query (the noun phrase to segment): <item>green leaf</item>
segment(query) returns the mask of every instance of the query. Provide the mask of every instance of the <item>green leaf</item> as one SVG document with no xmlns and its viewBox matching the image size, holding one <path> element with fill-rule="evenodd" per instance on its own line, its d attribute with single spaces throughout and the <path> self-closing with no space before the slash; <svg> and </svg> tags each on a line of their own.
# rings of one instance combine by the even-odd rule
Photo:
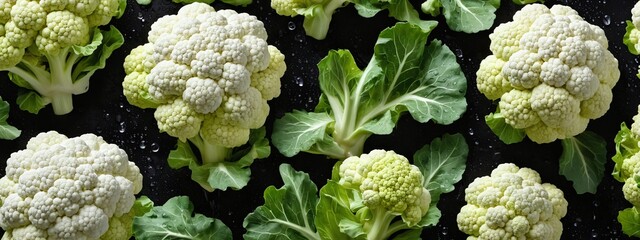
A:
<svg viewBox="0 0 640 240">
<path fill-rule="evenodd" d="M 119 19 L 123 16 L 126 9 L 127 4 L 127 0 L 119 0 L 118 4 L 119 2 L 118 11 L 116 13 L 115 18 Z"/>
<path fill-rule="evenodd" d="M 505 118 L 498 112 L 494 113 L 490 113 L 489 115 L 485 116 L 485 120 L 487 124 L 494 134 L 496 134 L 500 140 L 506 144 L 511 144 L 521 142 L 526 136 L 525 131 L 521 129 L 517 129 L 506 123 Z"/>
<path fill-rule="evenodd" d="M 621 224 L 623 233 L 631 237 L 640 237 L 640 215 L 635 207 L 633 208 L 628 208 L 623 210 L 619 212 L 617 219 Z"/>
<path fill-rule="evenodd" d="M 443 8 L 443 14 L 449 27 L 455 31 L 469 33 L 475 33 L 480 31 L 489 29 L 493 24 L 495 17 L 496 17 L 495 12 L 500 5 L 500 0 L 440 0 Z"/>
<path fill-rule="evenodd" d="M 93 36 L 90 43 L 86 45 L 82 46 L 75 45 L 71 47 L 73 52 L 78 55 L 83 56 L 88 56 L 92 54 L 97 50 L 102 43 L 103 41 L 103 36 L 101 31 L 97 28 L 96 27 L 93 31 Z"/>
<path fill-rule="evenodd" d="M 539 3 L 543 3 L 546 1 L 544 0 L 513 0 L 514 3 L 521 5 L 529 4 L 538 2 Z"/>
<path fill-rule="evenodd" d="M 392 133 L 399 116 L 396 114 L 392 114 L 392 111 L 388 111 L 379 118 L 368 122 L 363 125 L 360 130 L 380 135 L 386 135 Z"/>
<path fill-rule="evenodd" d="M 147 5 L 151 4 L 152 0 L 136 0 L 136 2 L 140 5 Z"/>
<path fill-rule="evenodd" d="M 284 156 L 291 157 L 297 154 L 298 152 L 307 150 L 317 142 L 324 138 L 325 138 L 327 126 L 334 121 L 327 113 L 311 113 L 295 110 L 291 113 L 287 113 L 283 118 L 275 120 L 272 139 L 274 145 Z"/>
<path fill-rule="evenodd" d="M 430 207 L 426 214 L 416 226 L 420 228 L 428 227 L 437 225 L 442 215 L 441 211 L 438 208 L 436 204 L 432 198 L 432 204 L 431 202 Z"/>
<path fill-rule="evenodd" d="M 418 11 L 412 6 L 410 0 L 395 0 L 397 1 L 390 2 L 388 7 L 389 11 L 389 16 L 394 18 L 400 21 L 405 21 L 409 23 L 414 24 L 420 27 L 426 31 L 429 32 L 434 29 L 437 25 L 437 21 L 425 21 L 420 19 Z"/>
<path fill-rule="evenodd" d="M 352 212 L 350 207 L 355 194 L 353 190 L 346 188 L 334 181 L 328 181 L 326 185 L 321 188 L 320 193 L 320 199 L 318 203 L 315 224 L 321 239 L 364 239 L 366 235 L 358 218 Z"/>
<path fill-rule="evenodd" d="M 354 1 L 356 10 L 357 10 L 359 15 L 366 18 L 371 18 L 381 11 L 384 10 L 376 6 L 370 1 L 365 0 L 363 1 Z"/>
<path fill-rule="evenodd" d="M 257 208 L 244 219 L 243 226 L 247 231 L 243 238 L 249 240 L 260 239 L 283 240 L 302 240 L 306 239 L 319 240 L 320 238 L 316 231 L 314 220 L 318 201 L 316 185 L 310 179 L 307 173 L 295 171 L 289 164 L 281 164 L 279 170 L 284 183 L 281 188 L 277 189 L 273 186 L 269 186 L 264 193 L 265 204 Z"/>
<path fill-rule="evenodd" d="M 124 41 L 124 37 L 117 28 L 111 25 L 108 31 L 96 29 L 93 31 L 100 31 L 103 37 L 101 45 L 90 55 L 81 58 L 76 64 L 73 69 L 72 77 L 74 82 L 90 78 L 94 73 L 96 71 L 105 67 L 106 65 L 106 61 L 116 49 L 123 45 Z"/>
<path fill-rule="evenodd" d="M 428 145 L 426 145 L 416 152 L 413 157 L 414 161 L 414 165 L 418 167 L 423 175 L 423 186 L 431 193 L 431 202 L 430 207 L 427 213 L 418 224 L 419 227 L 433 226 L 437 224 L 441 215 L 437 205 L 440 198 L 441 194 L 448 193 L 455 189 L 454 184 L 460 181 L 465 170 L 469 147 L 461 134 L 456 134 L 452 135 L 446 134 L 440 138 L 436 138 Z"/>
<path fill-rule="evenodd" d="M 33 114 L 38 114 L 40 110 L 44 108 L 47 104 L 49 103 L 43 99 L 37 92 L 33 91 L 20 91 L 18 96 L 16 100 L 16 103 L 21 110 L 26 111 Z"/>
<path fill-rule="evenodd" d="M 146 196 L 139 196 L 141 197 L 137 198 L 132 207 L 130 211 L 130 212 L 134 213 L 134 216 L 141 216 L 148 212 L 152 210 L 154 206 L 154 203 Z"/>
<path fill-rule="evenodd" d="M 22 88 L 24 88 L 30 90 L 34 90 L 30 83 L 29 83 L 24 79 L 18 75 L 12 72 L 8 72 L 8 76 L 10 81 L 11 81 L 16 85 Z"/>
<path fill-rule="evenodd" d="M 194 207 L 188 197 L 184 196 L 170 198 L 163 206 L 156 206 L 149 212 L 140 217 L 136 217 L 133 223 L 134 235 L 136 239 L 144 240 L 159 239 L 170 239 L 221 240 L 232 239 L 232 234 L 230 229 L 223 223 L 219 220 L 207 217 L 201 214 L 193 214 Z"/>
<path fill-rule="evenodd" d="M 577 193 L 581 194 L 586 192 L 595 193 L 600 182 L 604 174 L 604 167 L 606 160 L 606 142 L 603 138 L 592 132 L 587 131 L 571 138 L 562 139 L 563 152 L 559 160 L 560 166 L 559 173 L 564 176 L 569 180 L 573 182 L 573 186 Z"/>
<path fill-rule="evenodd" d="M 224 3 L 236 6 L 240 6 L 245 7 L 253 2 L 251 1 L 253 0 L 222 0 Z"/>
<path fill-rule="evenodd" d="M 466 78 L 460 66 L 456 61 L 456 56 L 448 47 L 438 40 L 434 40 L 425 50 L 422 63 L 420 66 L 421 71 L 419 78 L 421 86 L 413 90 L 413 96 L 405 96 L 402 98 L 407 98 L 403 102 L 414 119 L 422 123 L 432 120 L 440 124 L 450 124 L 461 117 L 466 110 L 467 105 L 465 97 L 467 84 Z"/>
<path fill-rule="evenodd" d="M 638 141 L 636 137 L 626 125 L 623 121 L 620 127 L 621 128 L 614 138 L 616 153 L 611 159 L 615 162 L 614 169 L 612 174 L 615 179 L 621 182 L 625 182 L 629 176 L 622 176 L 622 166 L 625 160 L 629 158 L 639 152 L 640 152 L 640 148 L 638 145 Z"/>
<path fill-rule="evenodd" d="M 465 170 L 468 153 L 469 148 L 464 138 L 461 134 L 455 134 L 453 135 L 445 134 L 440 138 L 436 138 L 428 145 L 426 145 L 416 152 L 413 157 L 415 165 L 419 168 L 423 175 L 423 185 L 431 194 L 432 201 L 437 201 L 441 194 L 450 192 L 454 190 L 454 184 L 460 181 Z"/>
<path fill-rule="evenodd" d="M 638 49 L 636 48 L 636 44 L 638 44 L 639 39 L 630 39 L 632 31 L 638 31 L 631 21 L 627 20 L 626 23 L 626 30 L 625 34 L 623 38 L 623 42 L 627 47 L 630 53 L 634 54 L 635 55 L 639 55 L 640 53 Z"/>
<path fill-rule="evenodd" d="M 7 120 L 9 116 L 9 104 L 7 101 L 3 101 L 1 97 L 0 99 L 0 139 L 8 140 L 12 140 L 15 139 L 20 136 L 21 132 L 22 131 L 16 128 L 17 127 L 12 126 L 7 123 Z"/>
<path fill-rule="evenodd" d="M 174 169 L 178 169 L 180 168 L 189 166 L 197 157 L 193 152 L 188 142 L 183 142 L 178 140 L 176 145 L 176 149 L 170 151 L 169 155 L 167 160 L 170 167 Z"/>
</svg>

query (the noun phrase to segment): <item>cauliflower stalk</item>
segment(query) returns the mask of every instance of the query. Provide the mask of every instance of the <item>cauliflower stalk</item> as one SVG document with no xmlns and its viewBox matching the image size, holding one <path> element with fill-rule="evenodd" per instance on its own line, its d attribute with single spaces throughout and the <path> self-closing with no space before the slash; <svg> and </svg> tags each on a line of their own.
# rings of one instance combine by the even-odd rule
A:
<svg viewBox="0 0 640 240">
<path fill-rule="evenodd" d="M 526 137 L 537 143 L 549 143 L 561 138 L 564 150 L 561 160 L 561 173 L 574 182 L 574 186 L 579 193 L 588 192 L 594 193 L 603 174 L 606 151 L 604 140 L 596 135 L 585 131 L 590 120 L 603 116 L 607 111 L 612 100 L 612 89 L 619 79 L 618 60 L 607 50 L 608 42 L 603 30 L 581 18 L 576 11 L 567 6 L 555 5 L 550 9 L 541 4 L 532 4 L 524 7 L 513 16 L 513 21 L 499 25 L 490 36 L 491 42 L 490 48 L 493 54 L 483 60 L 477 73 L 477 89 L 491 100 L 499 100 L 496 113 L 486 116 L 487 123 L 498 137 L 507 144 L 519 142 Z M 587 174 L 575 169 L 588 168 Z"/>
<path fill-rule="evenodd" d="M 565 199 L 562 191 L 551 184 L 541 182 L 540 175 L 534 170 L 527 168 L 520 168 L 513 164 L 508 163 L 500 165 L 492 171 L 490 176 L 476 178 L 465 190 L 465 200 L 467 204 L 462 207 L 457 217 L 457 223 L 460 230 L 469 235 L 468 239 L 489 240 L 525 239 L 552 240 L 561 238 L 563 228 L 560 219 L 566 215 L 568 203 Z"/>
<path fill-rule="evenodd" d="M 623 43 L 628 47 L 629 52 L 635 55 L 640 55 L 640 28 L 639 30 L 640 24 L 640 2 L 637 2 L 631 10 L 632 17 L 630 21 L 626 21 L 627 26 L 626 28 L 626 32 L 623 39 Z M 639 70 L 638 76 L 640 79 L 640 68 Z"/>
<path fill-rule="evenodd" d="M 314 112 L 294 111 L 275 121 L 272 139 L 275 147 L 284 155 L 290 157 L 302 151 L 322 155 L 341 160 L 362 154 L 364 143 L 372 134 L 390 134 L 395 126 L 400 115 L 408 111 L 415 120 L 423 123 L 432 120 L 440 124 L 450 124 L 459 118 L 466 109 L 466 101 L 464 97 L 466 90 L 466 79 L 450 49 L 437 40 L 425 46 L 429 32 L 412 24 L 398 23 L 393 27 L 383 30 L 379 36 L 372 59 L 363 71 L 359 68 L 350 52 L 345 50 L 332 51 L 318 64 L 319 72 L 319 83 L 322 94 Z"/>
<path fill-rule="evenodd" d="M 319 40 L 325 39 L 329 29 L 333 14 L 338 9 L 346 6 L 351 3 L 354 3 L 358 12 L 362 17 L 371 18 L 381 11 L 387 9 L 389 10 L 389 16 L 401 21 L 405 21 L 419 26 L 427 31 L 431 31 L 438 23 L 434 21 L 424 21 L 420 20 L 418 12 L 414 9 L 409 0 L 396 0 L 392 1 L 382 0 L 271 0 L 271 7 L 280 15 L 294 17 L 299 15 L 304 17 L 303 25 L 306 35 Z"/>
<path fill-rule="evenodd" d="M 168 162 L 172 168 L 189 167 L 192 171 L 192 178 L 208 191 L 231 188 L 238 189 L 246 186 L 250 175 L 249 167 L 255 158 L 263 158 L 269 155 L 270 149 L 263 126 L 270 109 L 267 101 L 280 95 L 280 80 L 286 69 L 283 54 L 266 42 L 267 34 L 262 22 L 254 16 L 229 10 L 217 11 L 205 3 L 192 3 L 181 8 L 177 15 L 168 15 L 161 18 L 152 25 L 148 38 L 149 42 L 136 48 L 125 58 L 124 67 L 126 76 L 122 84 L 124 94 L 130 104 L 143 108 L 155 108 L 154 114 L 159 130 L 179 139 L 177 150 L 171 152 Z M 196 157 L 191 148 L 190 144 L 196 147 L 201 157 Z"/>
<path fill-rule="evenodd" d="M 621 129 L 618 133 L 615 138 L 616 153 L 612 158 L 615 164 L 612 174 L 615 179 L 624 184 L 622 189 L 624 194 L 625 199 L 631 203 L 632 207 L 620 211 L 618 215 L 618 221 L 621 223 L 623 232 L 629 236 L 640 237 L 640 229 L 638 228 L 640 221 L 640 214 L 638 211 L 640 208 L 640 121 L 640 105 L 637 113 L 633 118 L 633 122 L 630 128 L 623 122 L 621 125 Z"/>
<path fill-rule="evenodd" d="M 142 176 L 139 169 L 134 163 L 129 161 L 126 153 L 116 145 L 107 143 L 99 136 L 86 134 L 72 139 L 53 131 L 39 134 L 28 141 L 26 149 L 13 153 L 7 161 L 6 176 L 0 178 L 0 226 L 6 231 L 2 240 L 23 239 L 129 239 L 132 235 L 132 218 L 149 210 L 148 200 L 145 196 L 137 201 L 134 195 L 140 192 L 142 185 Z"/>
<path fill-rule="evenodd" d="M 88 90 L 90 78 L 96 70 L 104 68 L 106 59 L 125 42 L 122 35 L 114 26 L 107 30 L 101 30 L 97 27 L 108 24 L 113 17 L 120 17 L 126 6 L 126 0 L 39 1 L 23 0 L 3 1 L 3 10 L 0 16 L 0 22 L 3 26 L 0 30 L 0 70 L 8 71 L 10 80 L 20 87 L 25 88 L 32 91 L 20 94 L 17 100 L 20 108 L 35 114 L 51 102 L 54 114 L 60 115 L 67 114 L 73 110 L 72 95 L 82 94 Z"/>
<path fill-rule="evenodd" d="M 318 191 L 316 186 L 305 172 L 298 172 L 286 164 L 280 165 L 280 173 L 285 185 L 278 190 L 273 186 L 268 187 L 264 192 L 265 203 L 245 218 L 243 225 L 248 230 L 243 239 L 264 239 L 264 232 L 290 239 L 304 239 L 319 240 L 346 239 L 379 240 L 388 239 L 395 234 L 401 234 L 409 239 L 417 239 L 424 228 L 438 224 L 440 213 L 436 206 L 441 194 L 451 192 L 455 183 L 460 180 L 464 171 L 468 148 L 461 134 L 456 134 L 437 139 L 417 152 L 414 156 L 415 165 L 411 164 L 407 158 L 392 151 L 374 150 L 369 153 L 350 157 L 335 165 L 332 179 Z"/>
</svg>

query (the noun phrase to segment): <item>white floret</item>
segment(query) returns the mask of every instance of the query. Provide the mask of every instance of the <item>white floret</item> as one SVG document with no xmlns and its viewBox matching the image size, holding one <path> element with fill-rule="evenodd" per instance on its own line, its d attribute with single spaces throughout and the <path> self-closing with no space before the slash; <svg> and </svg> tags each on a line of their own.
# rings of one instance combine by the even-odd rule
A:
<svg viewBox="0 0 640 240">
<path fill-rule="evenodd" d="M 211 12 L 214 12 L 215 10 L 214 8 L 207 4 L 198 2 L 195 2 L 184 6 L 178 11 L 177 16 L 181 17 L 182 18 L 194 18 L 198 16 L 199 15 Z"/>
<path fill-rule="evenodd" d="M 147 77 L 147 82 L 149 85 L 149 91 L 156 99 L 165 99 L 171 96 L 181 96 L 186 87 L 186 81 L 193 76 L 193 73 L 188 66 L 182 65 L 169 61 L 162 61 L 153 68 Z"/>
<path fill-rule="evenodd" d="M 204 79 L 195 77 L 189 79 L 186 84 L 186 88 L 182 96 L 183 100 L 199 113 L 206 114 L 211 113 L 217 110 L 220 105 L 222 101 L 222 97 L 225 93 L 221 87 L 213 80 L 208 78 Z"/>
<path fill-rule="evenodd" d="M 636 2 L 636 3 L 632 9 L 631 8 L 632 17 L 631 19 L 634 26 L 640 26 L 640 2 Z"/>
<path fill-rule="evenodd" d="M 583 66 L 585 67 L 575 67 L 571 69 L 571 76 L 569 81 L 567 81 L 565 88 L 574 96 L 579 100 L 583 100 L 591 98 L 596 92 L 600 84 L 596 76 L 589 67 Z"/>
<path fill-rule="evenodd" d="M 160 36 L 161 36 L 172 30 L 173 26 L 177 21 L 179 19 L 178 16 L 174 15 L 165 15 L 157 20 L 152 25 L 150 30 L 148 34 L 148 41 L 152 43 L 156 42 Z"/>
<path fill-rule="evenodd" d="M 219 87 L 226 93 L 229 95 L 234 94 L 241 94 L 245 92 L 249 89 L 251 81 L 251 72 L 245 67 L 241 65 L 232 63 L 225 63 L 223 69 L 223 73 L 221 78 L 218 82 Z"/>
</svg>

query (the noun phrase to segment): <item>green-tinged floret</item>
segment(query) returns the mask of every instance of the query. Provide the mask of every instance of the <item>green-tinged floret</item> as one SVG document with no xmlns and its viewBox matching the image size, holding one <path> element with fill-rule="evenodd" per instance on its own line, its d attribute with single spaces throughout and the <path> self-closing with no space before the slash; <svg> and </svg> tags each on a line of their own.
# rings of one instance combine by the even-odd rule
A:
<svg viewBox="0 0 640 240">
<path fill-rule="evenodd" d="M 408 160 L 403 156 L 392 151 L 374 150 L 368 154 L 364 154 L 359 157 L 353 156 L 344 160 L 340 167 L 340 179 L 339 183 L 352 188 L 358 189 L 362 194 L 363 204 L 373 210 L 379 210 L 397 215 L 402 215 L 403 220 L 410 226 L 415 225 L 427 212 L 431 198 L 429 193 L 422 185 L 422 174 L 416 166 L 410 164 Z"/>
<path fill-rule="evenodd" d="M 0 69 L 10 72 L 9 78 L 18 86 L 35 91 L 37 97 L 25 98 L 33 102 L 27 105 L 32 107 L 24 110 L 35 113 L 51 102 L 55 114 L 61 115 L 68 113 L 73 109 L 72 96 L 86 92 L 89 86 L 89 79 L 97 69 L 104 68 L 106 60 L 112 52 L 123 44 L 124 39 L 118 30 L 112 27 L 109 31 L 99 30 L 99 26 L 107 25 L 113 17 L 119 17 L 126 6 L 126 0 L 43 0 L 39 1 L 25 0 L 2 0 L 0 4 L 3 9 L 0 13 L 0 23 L 3 27 L 0 32 Z M 35 58 L 39 64 L 33 64 Z"/>
</svg>

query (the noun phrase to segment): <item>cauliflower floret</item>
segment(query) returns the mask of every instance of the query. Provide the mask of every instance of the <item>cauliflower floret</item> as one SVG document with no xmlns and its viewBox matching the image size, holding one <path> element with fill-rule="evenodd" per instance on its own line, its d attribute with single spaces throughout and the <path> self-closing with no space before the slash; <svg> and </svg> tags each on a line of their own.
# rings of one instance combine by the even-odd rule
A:
<svg viewBox="0 0 640 240">
<path fill-rule="evenodd" d="M 577 12 L 568 7 L 557 5 L 550 9 L 541 4 L 531 4 L 524 7 L 514 15 L 513 21 L 498 26 L 490 36 L 492 54 L 483 61 L 477 73 L 478 90 L 490 100 L 500 99 L 499 110 L 505 118 L 506 123 L 517 129 L 523 129 L 531 140 L 541 143 L 572 137 L 583 132 L 588 124 L 589 120 L 598 118 L 605 114 L 611 102 L 611 90 L 619 79 L 618 62 L 607 49 L 608 43 L 603 30 L 596 26 L 590 24 L 580 17 Z"/>
<path fill-rule="evenodd" d="M 504 60 L 497 59 L 495 55 L 491 55 L 483 60 L 482 61 L 478 70 L 476 73 L 477 77 L 477 87 L 480 92 L 485 95 L 488 99 L 493 100 L 500 98 L 504 94 L 512 89 L 510 82 L 504 77 L 501 71 L 504 65 Z"/>
<path fill-rule="evenodd" d="M 203 120 L 203 116 L 190 107 L 186 102 L 179 98 L 169 102 L 171 103 L 168 105 L 162 105 L 158 107 L 154 114 L 156 120 L 160 131 L 167 132 L 169 135 L 177 137 L 184 142 L 188 138 L 194 137 L 200 131 L 200 127 Z"/>
<path fill-rule="evenodd" d="M 7 160 L 6 176 L 0 179 L 1 192 L 0 225 L 13 239 L 99 239 L 110 227 L 108 223 L 113 216 L 120 216 L 129 212 L 142 185 L 142 176 L 134 163 L 129 161 L 126 153 L 115 145 L 106 143 L 102 138 L 91 134 L 87 134 L 74 138 L 69 138 L 56 132 L 42 133 L 31 139 L 27 145 L 27 149 L 16 152 Z"/>
<path fill-rule="evenodd" d="M 515 164 L 501 164 L 488 176 L 476 178 L 465 191 L 465 199 L 468 204 L 462 207 L 457 217 L 458 228 L 472 238 L 485 239 L 560 239 L 562 228 L 559 219 L 565 215 L 567 210 L 567 202 L 564 198 L 561 190 L 550 184 L 541 184 L 539 174 L 533 170 L 526 168 L 519 169 Z"/>
<path fill-rule="evenodd" d="M 280 88 L 281 86 L 280 79 L 284 74 L 286 70 L 285 57 L 276 47 L 272 46 L 268 46 L 269 54 L 271 58 L 269 62 L 269 66 L 265 69 L 261 71 L 256 72 L 251 75 L 251 82 L 250 86 L 256 88 L 262 94 L 262 98 L 266 100 L 270 100 L 274 98 L 279 96 L 281 91 Z"/>
<path fill-rule="evenodd" d="M 423 203 L 430 202 L 431 198 L 429 192 L 423 190 L 422 181 L 422 174 L 416 166 L 410 164 L 406 158 L 392 151 L 374 150 L 368 154 L 364 154 L 359 157 L 355 156 L 350 157 L 344 160 L 340 167 L 339 171 L 340 179 L 339 183 L 347 187 L 358 189 L 362 195 L 363 204 L 373 210 L 378 209 L 390 212 L 397 215 L 401 215 L 404 222 L 409 226 L 417 224 L 428 210 Z"/>
</svg>

